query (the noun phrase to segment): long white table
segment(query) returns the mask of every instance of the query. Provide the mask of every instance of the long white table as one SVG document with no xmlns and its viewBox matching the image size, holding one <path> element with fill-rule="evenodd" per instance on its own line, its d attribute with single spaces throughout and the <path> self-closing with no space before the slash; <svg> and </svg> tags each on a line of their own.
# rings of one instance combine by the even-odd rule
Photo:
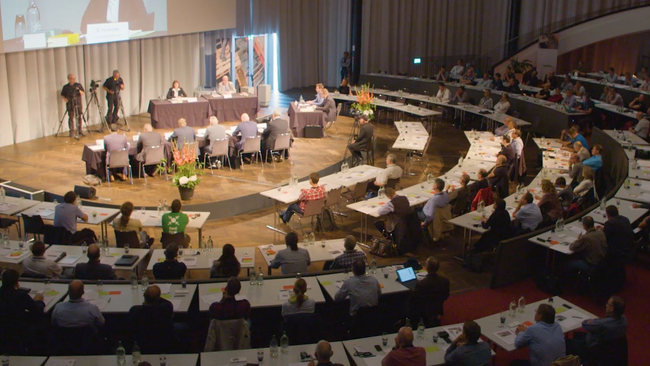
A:
<svg viewBox="0 0 650 366">
<path fill-rule="evenodd" d="M 108 222 L 112 219 L 119 213 L 118 209 L 103 208 L 87 206 L 82 206 L 81 211 L 88 215 L 88 222 L 85 224 L 94 225 L 99 225 L 101 232 L 101 238 L 107 238 L 108 234 Z M 36 216 L 41 216 L 42 220 L 53 221 L 54 219 L 55 208 L 58 203 L 50 202 L 41 202 L 36 205 L 29 208 L 21 212 L 21 215 Z M 84 223 L 82 220 L 78 219 L 77 223 Z"/>
<path fill-rule="evenodd" d="M 12 265 L 16 268 L 21 265 L 24 260 L 32 256 L 30 249 L 30 244 L 25 245 L 25 243 L 21 241 L 17 241 L 9 240 L 9 248 L 0 247 L 0 264 L 3 266 Z M 21 249 L 21 245 L 23 246 Z"/>
<path fill-rule="evenodd" d="M 107 355 L 105 356 L 62 356 L 50 357 L 45 365 L 48 366 L 61 365 L 61 363 L 55 363 L 66 360 L 74 360 L 74 366 L 117 366 L 116 355 Z M 199 355 L 197 354 L 167 354 L 165 356 L 167 361 L 166 366 L 193 366 L 197 364 Z M 146 361 L 153 365 L 159 365 L 160 355 L 146 355 L 142 354 L 141 361 Z M 126 365 L 132 365 L 132 355 L 126 355 Z M 13 361 L 11 365 L 13 366 Z"/>
<path fill-rule="evenodd" d="M 132 212 L 131 218 L 138 219 L 142 222 L 143 227 L 151 227 L 162 228 L 162 215 L 166 212 L 161 212 L 150 210 L 146 210 L 142 208 L 137 209 Z M 189 221 L 187 228 L 198 229 L 198 240 L 201 240 L 202 236 L 202 228 L 210 216 L 210 212 L 196 211 L 181 211 L 189 216 Z M 121 217 L 121 214 L 117 215 L 116 219 Z"/>
<path fill-rule="evenodd" d="M 296 280 L 295 278 L 278 278 L 274 279 L 265 279 L 263 285 L 250 285 L 249 281 L 241 281 L 241 290 L 238 299 L 247 299 L 250 303 L 252 308 L 275 307 L 280 306 L 287 301 Z M 199 284 L 199 307 L 200 311 L 208 311 L 211 304 L 221 300 L 223 292 L 227 282 L 219 282 L 217 283 L 209 283 Z M 316 277 L 304 277 L 308 287 L 307 295 L 317 303 L 324 303 L 325 299 L 320 288 Z"/>
<path fill-rule="evenodd" d="M 20 282 L 20 286 L 24 288 L 28 288 L 31 290 L 29 294 L 33 298 L 37 293 L 44 295 L 44 302 L 46 306 L 44 310 L 46 313 L 52 310 L 56 304 L 63 300 L 67 295 L 68 289 L 68 285 L 61 283 L 52 283 L 46 286 L 43 282 L 30 282 L 24 281 Z"/>
<path fill-rule="evenodd" d="M 378 268 L 375 273 L 369 273 L 368 275 L 377 279 L 381 287 L 382 295 L 406 292 L 410 291 L 409 288 L 396 281 L 397 275 L 394 267 L 390 266 L 388 267 Z M 330 274 L 317 276 L 318 281 L 328 294 L 333 299 L 345 280 L 350 277 L 353 276 L 352 273 L 334 273 Z M 387 278 L 383 277 L 385 273 L 388 277 Z"/>
<path fill-rule="evenodd" d="M 340 239 L 326 240 L 318 240 L 312 245 L 307 245 L 304 241 L 298 244 L 298 248 L 306 249 L 309 253 L 311 262 L 316 262 L 332 260 L 345 252 L 344 243 L 344 239 Z M 283 244 L 266 244 L 257 247 L 266 263 L 268 268 L 268 274 L 271 274 L 270 262 L 275 258 L 278 251 L 286 249 L 288 247 Z"/>
<path fill-rule="evenodd" d="M 131 248 L 127 254 L 124 248 L 109 247 L 107 251 L 101 250 L 100 262 L 112 266 L 123 278 L 128 278 L 131 272 L 141 264 L 143 260 L 148 259 L 150 249 L 143 249 Z M 54 260 L 65 251 L 66 255 L 58 264 L 64 268 L 73 268 L 79 263 L 88 263 L 87 253 L 83 253 L 83 247 L 79 246 L 61 245 L 50 245 L 47 249 L 45 255 L 47 259 Z M 137 255 L 138 259 L 130 266 L 116 266 L 115 262 L 120 259 L 124 255 Z"/>
<path fill-rule="evenodd" d="M 271 358 L 269 348 L 252 349 L 231 351 L 226 351 L 201 353 L 201 366 L 228 365 L 246 365 L 246 364 L 270 366 L 306 366 L 310 360 L 301 360 L 300 353 L 305 352 L 313 357 L 316 348 L 316 344 L 289 346 L 287 354 L 279 352 L 278 358 Z M 331 360 L 332 363 L 338 363 L 344 365 L 350 365 L 346 355 L 342 342 L 330 342 L 333 353 Z M 257 356 L 257 351 L 263 351 L 264 355 L 263 361 L 258 363 Z M 237 362 L 229 362 L 235 358 L 241 359 Z"/>
<path fill-rule="evenodd" d="M 214 248 L 213 251 L 183 250 L 183 255 L 179 256 L 178 260 L 186 264 L 188 272 L 195 270 L 209 270 L 212 266 L 214 261 L 218 260 L 222 253 L 223 247 Z M 238 260 L 242 268 L 246 268 L 249 272 L 250 269 L 255 267 L 255 247 L 237 247 L 235 251 L 235 256 Z M 154 249 L 147 267 L 147 271 L 152 271 L 155 264 L 164 261 L 165 259 L 164 249 Z"/>
<path fill-rule="evenodd" d="M 85 284 L 85 290 L 84 299 L 98 306 L 102 313 L 128 313 L 132 306 L 141 305 L 144 301 L 142 284 L 136 289 L 132 289 L 130 284 L 103 284 L 100 290 L 96 284 Z M 154 283 L 160 287 L 162 293 L 161 297 L 168 300 L 173 304 L 174 312 L 184 313 L 188 311 L 192 299 L 197 288 L 197 284 L 188 284 L 184 290 L 180 284 L 158 283 Z"/>
<path fill-rule="evenodd" d="M 612 137 L 620 144 L 623 146 L 630 145 L 646 146 L 650 145 L 649 143 L 637 135 L 629 131 L 615 130 L 605 130 L 603 131 Z"/>
<path fill-rule="evenodd" d="M 15 215 L 31 207 L 38 205 L 41 201 L 28 200 L 28 199 L 6 196 L 3 201 L 0 197 L 0 214 L 11 216 Z"/>
<path fill-rule="evenodd" d="M 47 359 L 47 357 L 42 357 L 22 356 L 9 356 L 9 361 L 11 366 L 42 366 Z"/>
<path fill-rule="evenodd" d="M 630 179 L 630 188 L 625 188 L 625 185 L 620 188 L 614 197 L 635 202 L 646 203 L 650 203 L 650 182 L 638 179 Z"/>
<path fill-rule="evenodd" d="M 645 180 L 650 180 L 650 160 L 637 160 L 637 167 L 635 168 L 632 167 L 632 164 L 629 165 L 628 170 L 628 177 L 633 178 Z M 628 154 L 628 157 L 631 160 L 635 160 L 634 154 L 634 150 L 626 150 L 626 153 L 630 153 L 631 159 Z"/>
</svg>

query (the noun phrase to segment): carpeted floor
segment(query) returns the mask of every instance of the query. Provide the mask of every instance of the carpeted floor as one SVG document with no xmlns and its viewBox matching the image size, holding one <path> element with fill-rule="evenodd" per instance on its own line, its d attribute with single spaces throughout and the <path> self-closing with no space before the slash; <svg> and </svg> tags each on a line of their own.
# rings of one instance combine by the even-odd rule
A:
<svg viewBox="0 0 650 366">
<path fill-rule="evenodd" d="M 627 267 L 627 279 L 624 289 L 617 295 L 626 300 L 626 315 L 629 325 L 627 336 L 629 344 L 629 366 L 638 366 L 650 364 L 650 333 L 646 330 L 650 322 L 650 270 L 647 263 L 642 264 L 638 263 L 631 267 Z M 453 296 L 445 303 L 445 311 L 444 324 L 451 324 L 466 321 L 469 313 L 472 319 L 476 319 L 506 310 L 512 298 L 518 298 L 523 294 L 529 303 L 548 298 L 548 294 L 541 291 L 537 288 L 532 280 L 527 280 L 499 289 L 482 289 Z M 560 296 L 565 299 L 600 317 L 605 316 L 605 308 L 604 303 L 596 303 L 591 297 L 577 294 L 571 288 Z M 496 366 L 508 366 L 513 359 L 524 359 L 528 357 L 528 349 L 523 349 L 512 352 L 506 352 L 498 349 L 496 359 Z M 454 309 L 463 309 L 458 311 Z"/>
</svg>

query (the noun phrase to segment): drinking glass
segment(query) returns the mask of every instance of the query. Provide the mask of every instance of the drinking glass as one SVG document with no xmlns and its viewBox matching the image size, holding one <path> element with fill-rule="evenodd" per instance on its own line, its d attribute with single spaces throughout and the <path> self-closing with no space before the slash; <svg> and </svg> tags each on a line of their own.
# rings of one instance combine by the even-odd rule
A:
<svg viewBox="0 0 650 366">
<path fill-rule="evenodd" d="M 181 256 L 183 255 L 183 249 L 180 249 L 179 247 L 178 255 Z"/>
<path fill-rule="evenodd" d="M 129 253 L 130 245 L 127 243 L 125 243 L 124 246 L 124 251 L 125 253 Z"/>
<path fill-rule="evenodd" d="M 382 267 L 382 272 L 385 279 L 387 279 L 389 274 L 389 272 L 388 268 L 384 267 L 383 269 Z"/>
<path fill-rule="evenodd" d="M 264 358 L 264 351 L 260 350 L 261 351 L 257 351 L 257 358 L 258 362 L 262 362 Z"/>
<path fill-rule="evenodd" d="M 434 333 L 432 337 L 432 339 L 434 343 L 438 343 L 438 341 L 439 337 L 437 333 Z"/>
<path fill-rule="evenodd" d="M 324 248 L 326 247 L 326 240 L 323 239 L 321 242 L 321 247 Z"/>
<path fill-rule="evenodd" d="M 44 281 L 44 290 L 45 292 L 49 290 L 50 289 L 50 285 L 51 281 L 50 278 L 45 278 Z"/>
<path fill-rule="evenodd" d="M 385 348 L 388 344 L 388 335 L 385 331 L 383 334 L 382 332 L 382 344 Z"/>
<path fill-rule="evenodd" d="M 161 355 L 159 359 L 159 362 L 160 366 L 166 366 L 166 364 L 167 360 L 165 355 Z"/>
<path fill-rule="evenodd" d="M 500 323 L 499 328 L 503 328 L 506 320 L 506 314 L 505 312 L 501 312 L 500 315 Z"/>
</svg>

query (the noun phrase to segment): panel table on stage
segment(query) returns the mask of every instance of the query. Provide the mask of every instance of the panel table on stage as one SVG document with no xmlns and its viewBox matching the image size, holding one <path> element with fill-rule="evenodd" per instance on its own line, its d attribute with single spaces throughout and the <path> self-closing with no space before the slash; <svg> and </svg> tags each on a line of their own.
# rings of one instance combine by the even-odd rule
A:
<svg viewBox="0 0 650 366">
<path fill-rule="evenodd" d="M 147 259 L 150 253 L 150 249 L 130 248 L 127 254 L 125 248 L 109 247 L 108 250 L 101 250 L 100 262 L 110 266 L 115 270 L 118 277 L 128 278 L 133 270 L 137 268 L 143 261 Z M 50 245 L 47 249 L 45 254 L 46 258 L 55 261 L 62 253 L 66 253 L 65 257 L 59 261 L 59 265 L 64 268 L 74 268 L 79 263 L 87 263 L 88 259 L 87 255 L 84 251 L 88 248 L 82 246 L 60 245 Z M 134 255 L 138 257 L 134 263 L 128 266 L 121 266 L 114 264 L 125 255 Z"/>
<path fill-rule="evenodd" d="M 151 114 L 151 123 L 154 128 L 159 129 L 177 128 L 179 118 L 185 118 L 188 126 L 196 127 L 197 126 L 204 126 L 208 125 L 208 121 L 213 112 L 208 100 L 201 98 L 188 98 L 187 101 L 175 102 L 168 100 L 154 99 L 150 100 L 147 112 Z"/>
<path fill-rule="evenodd" d="M 278 307 L 285 303 L 293 292 L 293 288 L 296 278 L 277 278 L 273 279 L 265 279 L 262 285 L 252 285 L 247 281 L 241 281 L 241 290 L 236 299 L 247 299 L 250 303 L 252 308 Z M 227 282 L 219 282 L 217 283 L 205 283 L 199 284 L 200 311 L 208 311 L 211 303 L 220 301 Z M 307 295 L 317 303 L 324 303 L 325 300 L 316 277 L 302 277 L 307 282 L 308 288 Z"/>
<path fill-rule="evenodd" d="M 186 264 L 188 273 L 194 270 L 210 270 L 214 261 L 218 260 L 222 253 L 223 248 L 215 248 L 211 251 L 206 251 L 182 249 L 182 256 L 179 251 L 178 261 Z M 242 268 L 246 268 L 249 273 L 251 268 L 255 268 L 255 254 L 256 248 L 252 247 L 237 247 L 235 251 L 235 255 Z M 147 271 L 153 271 L 153 266 L 157 263 L 165 261 L 165 249 L 155 249 L 152 254 L 151 259 L 148 264 Z M 186 274 L 187 277 L 193 277 Z"/>
<path fill-rule="evenodd" d="M 289 346 L 287 353 L 278 352 L 278 358 L 270 358 L 269 348 L 251 349 L 201 353 L 201 366 L 225 365 L 230 361 L 230 366 L 235 364 L 242 365 L 287 366 L 307 366 L 311 359 L 302 360 L 300 356 L 302 352 L 313 356 L 316 348 L 315 344 Z M 329 342 L 332 348 L 333 354 L 330 362 L 340 364 L 345 366 L 350 365 L 344 348 L 342 342 Z M 258 361 L 258 351 L 263 352 L 263 361 Z"/>
<path fill-rule="evenodd" d="M 108 231 L 108 223 L 119 213 L 119 209 L 104 208 L 98 207 L 83 206 L 81 208 L 82 212 L 88 215 L 88 222 L 84 224 L 92 225 L 96 225 L 100 226 L 101 233 L 100 237 L 103 238 L 107 237 Z M 41 202 L 36 205 L 22 212 L 21 215 L 36 216 L 40 216 L 45 221 L 54 221 L 55 206 L 58 205 L 53 202 Z M 84 223 L 81 219 L 77 219 L 77 223 Z"/>
<path fill-rule="evenodd" d="M 21 212 L 34 206 L 38 205 L 41 201 L 38 201 L 21 198 L 6 196 L 4 199 L 0 198 L 0 214 L 10 216 L 16 215 Z"/>
<path fill-rule="evenodd" d="M 99 310 L 103 313 L 123 314 L 128 313 L 132 306 L 141 305 L 144 301 L 144 290 L 140 284 L 137 289 L 132 289 L 130 284 L 103 284 L 99 287 L 95 284 L 85 284 L 83 297 L 85 301 L 92 303 L 98 306 Z M 152 283 L 161 289 L 161 297 L 171 302 L 176 313 L 187 313 L 197 288 L 197 284 L 188 284 L 183 289 L 181 284 L 159 283 Z"/>
<path fill-rule="evenodd" d="M 314 106 L 308 105 L 300 105 L 296 102 L 291 102 L 288 111 L 290 122 L 290 127 L 294 137 L 304 137 L 305 133 L 304 130 L 306 126 L 320 126 L 324 128 L 326 120 L 326 115 L 322 111 L 316 110 Z"/>
<path fill-rule="evenodd" d="M 240 121 L 242 114 L 247 113 L 252 120 L 255 119 L 260 109 L 259 101 L 257 96 L 238 93 L 225 95 L 214 94 L 206 95 L 201 96 L 209 102 L 212 113 L 212 115 L 216 116 L 220 122 L 231 121 Z"/>
<path fill-rule="evenodd" d="M 304 242 L 298 243 L 298 247 L 307 250 L 309 253 L 311 262 L 322 262 L 332 260 L 343 253 L 345 251 L 343 238 L 339 239 L 317 241 L 312 245 L 305 244 Z M 271 268 L 269 267 L 272 260 L 276 258 L 276 253 L 287 248 L 287 246 L 283 244 L 266 244 L 257 247 L 261 254 L 267 265 L 269 276 L 271 273 Z"/>
<path fill-rule="evenodd" d="M 44 366 L 66 366 L 70 365 L 77 366 L 117 366 L 116 355 L 106 355 L 96 356 L 54 356 L 49 358 L 48 361 Z M 197 364 L 199 355 L 197 354 L 165 354 L 166 365 L 171 366 L 192 366 Z M 149 355 L 143 354 L 140 360 L 149 362 L 152 365 L 160 365 L 160 355 Z M 131 355 L 127 355 L 127 365 L 132 365 Z M 68 363 L 63 363 L 67 361 Z"/>
<path fill-rule="evenodd" d="M 145 210 L 141 208 L 133 211 L 131 218 L 137 219 L 141 221 L 143 227 L 151 227 L 162 228 L 162 218 L 163 212 L 149 210 Z M 187 214 L 189 218 L 189 222 L 186 228 L 198 229 L 198 235 L 199 241 L 202 237 L 202 229 L 207 220 L 210 215 L 210 212 L 189 211 L 183 211 L 183 213 Z M 117 219 L 121 218 L 121 214 L 119 214 L 116 218 Z"/>
</svg>

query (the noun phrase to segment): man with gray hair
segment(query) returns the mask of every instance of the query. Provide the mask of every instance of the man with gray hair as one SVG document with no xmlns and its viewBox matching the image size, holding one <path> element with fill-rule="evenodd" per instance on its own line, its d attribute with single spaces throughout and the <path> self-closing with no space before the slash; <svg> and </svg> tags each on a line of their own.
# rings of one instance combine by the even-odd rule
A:
<svg viewBox="0 0 650 366">
<path fill-rule="evenodd" d="M 433 222 L 434 220 L 436 208 L 445 206 L 449 204 L 449 198 L 448 193 L 444 191 L 445 183 L 442 179 L 436 178 L 434 182 L 434 194 L 428 201 L 425 205 L 422 211 L 419 212 L 420 220 L 422 221 L 421 226 L 424 227 Z"/>
<path fill-rule="evenodd" d="M 348 235 L 344 240 L 345 252 L 334 259 L 330 267 L 331 270 L 338 269 L 348 269 L 348 270 L 352 267 L 352 263 L 358 259 L 365 260 L 366 256 L 363 251 L 359 251 L 355 249 L 357 240 L 354 235 Z"/>
<path fill-rule="evenodd" d="M 111 134 L 104 136 L 104 147 L 106 152 L 109 153 L 113 151 L 116 151 L 125 149 L 129 150 L 129 144 L 127 140 L 125 135 L 119 133 L 119 127 L 115 122 L 110 125 Z M 123 174 L 124 168 L 111 168 L 110 171 L 114 178 L 121 181 L 125 181 Z M 110 157 L 107 159 L 109 164 L 110 162 Z"/>
<path fill-rule="evenodd" d="M 125 87 L 123 80 L 120 76 L 120 72 L 117 70 L 113 70 L 113 75 L 104 81 L 103 88 L 106 93 L 107 105 L 107 110 L 106 121 L 109 125 L 113 123 L 117 123 L 119 119 L 118 114 L 120 106 L 120 93 Z"/>
<path fill-rule="evenodd" d="M 334 353 L 330 344 L 330 343 L 324 340 L 320 340 L 317 344 L 314 354 L 316 361 L 311 361 L 307 366 L 342 366 L 342 364 L 336 363 L 332 363 L 330 360 Z"/>
<path fill-rule="evenodd" d="M 161 134 L 153 131 L 153 128 L 151 124 L 148 123 L 143 126 L 143 133 L 141 133 L 139 139 L 137 143 L 137 149 L 138 153 L 135 158 L 139 161 L 144 161 L 147 150 L 156 147 L 163 146 L 164 140 Z M 150 166 L 145 166 L 145 173 L 149 175 L 149 176 L 153 176 L 156 168 L 153 164 Z"/>
<path fill-rule="evenodd" d="M 282 112 L 277 108 L 273 113 L 272 120 L 268 122 L 266 129 L 262 132 L 262 144 L 265 151 L 265 157 L 268 157 L 267 152 L 274 149 L 276 139 L 279 135 L 284 134 L 290 133 L 289 124 L 289 120 L 281 118 Z"/>
<path fill-rule="evenodd" d="M 238 150 L 242 150 L 244 146 L 245 142 L 248 137 L 256 137 L 258 133 L 257 128 L 257 122 L 251 121 L 249 115 L 245 113 L 241 115 L 241 122 L 236 128 L 231 135 L 234 137 L 241 135 L 241 140 L 236 143 L 236 147 Z"/>
<path fill-rule="evenodd" d="M 210 144 L 204 148 L 205 153 L 208 154 L 213 152 L 213 147 L 216 140 L 222 140 L 227 138 L 225 128 L 219 124 L 219 122 L 216 116 L 211 116 L 209 120 L 209 126 L 206 130 L 205 139 L 209 140 Z M 211 167 L 217 167 L 211 162 L 210 160 Z"/>
<path fill-rule="evenodd" d="M 389 179 L 398 179 L 402 177 L 403 172 L 402 168 L 396 165 L 396 156 L 390 152 L 386 157 L 386 168 L 380 172 L 375 181 L 369 184 L 367 198 L 372 198 L 377 196 L 378 191 L 379 187 L 385 187 L 387 184 Z M 394 186 L 391 188 L 395 188 Z"/>
</svg>

